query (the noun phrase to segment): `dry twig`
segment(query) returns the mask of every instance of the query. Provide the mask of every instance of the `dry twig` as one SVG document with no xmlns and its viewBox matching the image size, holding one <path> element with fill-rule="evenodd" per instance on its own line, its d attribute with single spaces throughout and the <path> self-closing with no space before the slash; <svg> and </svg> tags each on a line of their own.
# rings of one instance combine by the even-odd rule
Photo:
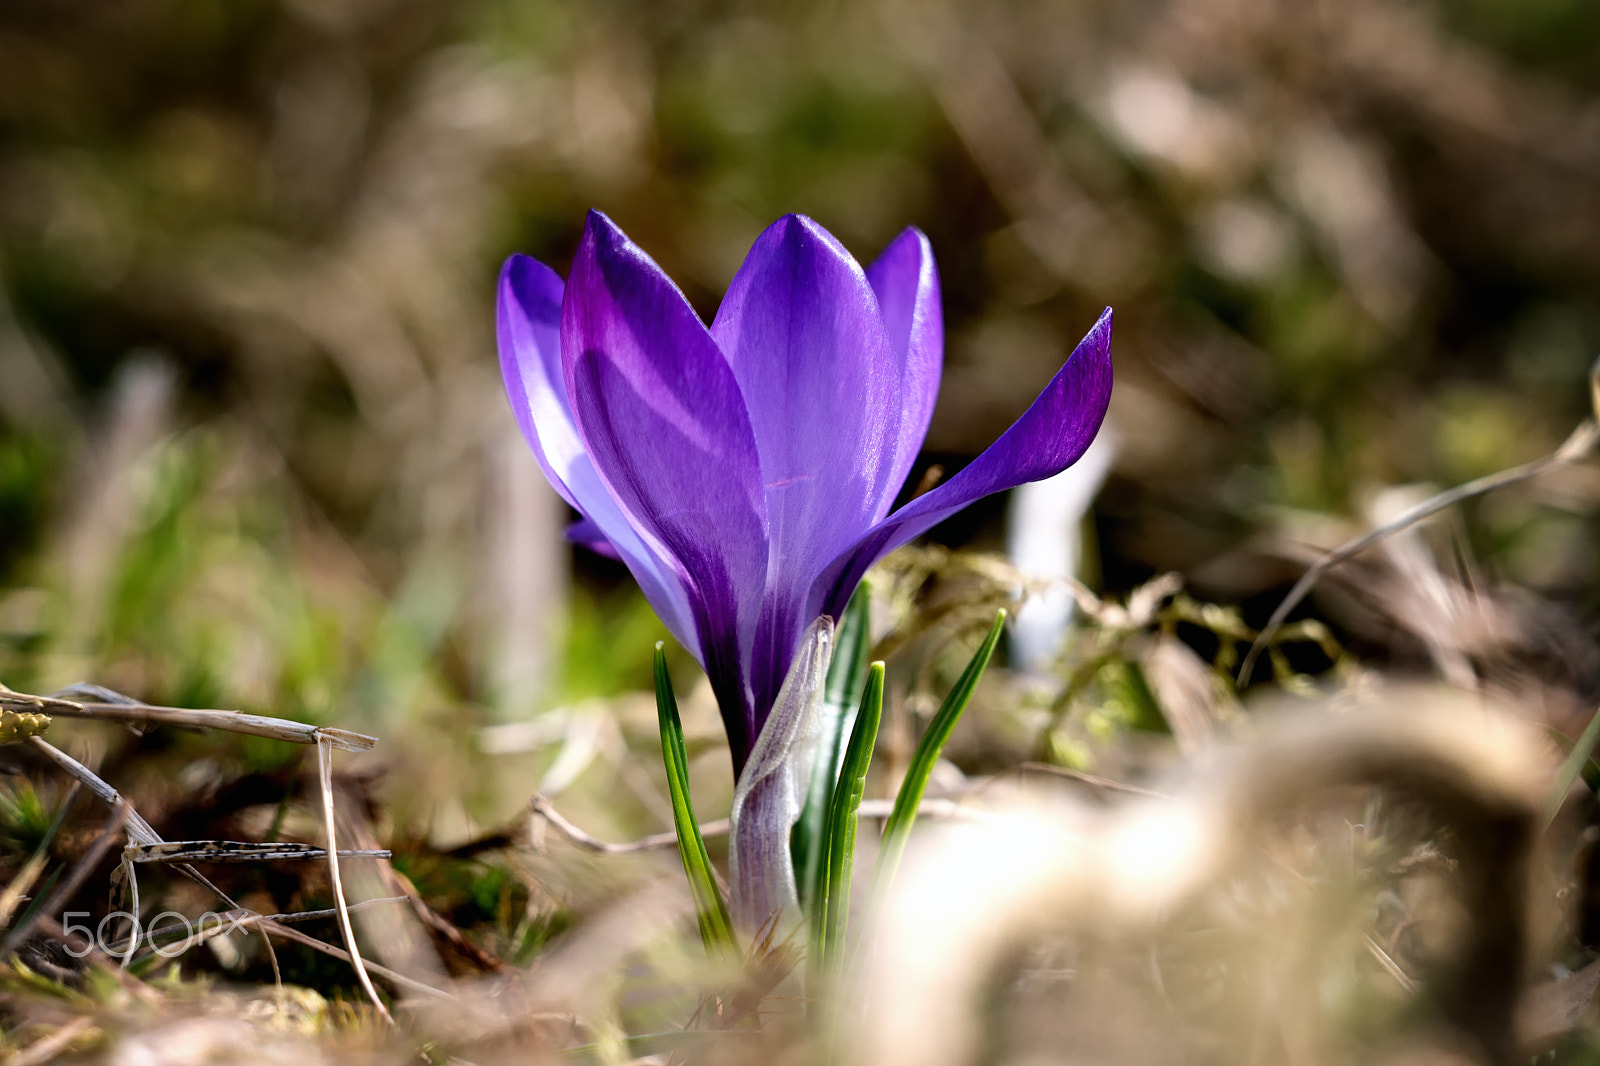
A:
<svg viewBox="0 0 1600 1066">
<path fill-rule="evenodd" d="M 1246 683 L 1261 652 L 1277 634 L 1288 615 L 1305 597 L 1326 572 L 1384 539 L 1436 513 L 1464 500 L 1519 482 L 1535 478 L 1578 461 L 1588 455 L 1600 437 L 1600 428 L 1594 419 L 1585 419 L 1559 448 L 1544 457 L 1472 481 L 1438 494 L 1408 509 L 1392 520 L 1350 541 L 1321 557 L 1306 571 L 1273 613 L 1256 638 L 1241 665 L 1237 676 L 1240 686 Z"/>
<path fill-rule="evenodd" d="M 633 841 L 621 843 L 605 841 L 590 834 L 567 819 L 543 795 L 535 795 L 529 802 L 530 813 L 545 820 L 570 842 L 586 850 L 602 854 L 616 855 L 677 848 L 678 840 L 675 832 L 656 833 Z M 984 821 L 996 817 L 988 811 L 963 806 L 949 799 L 925 799 L 919 807 L 919 816 L 924 818 Z M 893 809 L 893 801 L 880 799 L 862 800 L 858 813 L 861 818 L 887 820 Z M 719 819 L 700 824 L 702 837 L 725 836 L 729 830 L 729 819 Z"/>
<path fill-rule="evenodd" d="M 55 716 L 140 723 L 150 722 L 187 727 L 214 729 L 312 746 L 323 740 L 343 750 L 356 751 L 371 750 L 377 743 L 376 737 L 344 730 L 314 726 L 307 723 L 228 710 L 177 708 L 145 704 L 100 686 L 79 683 L 45 697 L 20 693 L 0 685 L 0 706 L 23 707 Z M 90 699 L 73 699 L 72 696 L 86 696 Z"/>
</svg>

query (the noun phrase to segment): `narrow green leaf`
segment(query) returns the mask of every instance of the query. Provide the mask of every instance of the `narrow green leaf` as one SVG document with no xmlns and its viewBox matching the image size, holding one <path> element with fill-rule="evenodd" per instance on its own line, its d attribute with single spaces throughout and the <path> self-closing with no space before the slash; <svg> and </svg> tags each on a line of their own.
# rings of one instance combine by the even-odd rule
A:
<svg viewBox="0 0 1600 1066">
<path fill-rule="evenodd" d="M 819 920 L 813 923 L 813 957 L 823 969 L 835 966 L 841 954 L 848 918 L 850 890 L 859 808 L 882 714 L 885 666 L 881 661 L 871 664 L 862 699 L 844 756 L 843 764 L 829 807 L 825 830 L 825 862 L 820 876 L 815 898 Z"/>
<path fill-rule="evenodd" d="M 865 686 L 869 669 L 871 585 L 864 580 L 850 600 L 836 633 L 835 651 L 826 683 L 825 696 L 830 703 L 845 704 L 850 709 L 858 705 Z"/>
<path fill-rule="evenodd" d="M 57 867 L 32 894 L 32 899 L 17 920 L 9 927 L 13 929 L 26 927 L 32 923 L 35 913 L 49 898 L 51 892 L 66 867 Z"/>
<path fill-rule="evenodd" d="M 1547 828 L 1554 820 L 1574 781 L 1581 773 L 1600 740 L 1600 712 L 1597 712 L 1591 719 L 1570 751 L 1559 770 L 1542 807 L 1540 823 L 1542 828 Z"/>
<path fill-rule="evenodd" d="M 915 751 L 885 828 L 874 878 L 874 895 L 887 889 L 900 863 L 930 776 L 946 743 L 970 701 L 1000 639 L 1007 613 L 1001 608 L 987 636 L 940 707 Z"/>
<path fill-rule="evenodd" d="M 692 805 L 689 789 L 687 758 L 680 715 L 667 668 L 663 642 L 655 644 L 654 670 L 660 732 L 679 850 L 696 908 L 702 939 L 709 954 L 727 953 L 737 956 L 737 948 L 725 903 L 718 889 L 709 858 Z"/>
<path fill-rule="evenodd" d="M 846 609 L 836 631 L 835 648 L 826 681 L 824 702 L 819 711 L 818 740 L 804 809 L 791 834 L 791 850 L 802 909 L 814 922 L 817 918 L 811 904 L 820 877 L 826 816 L 844 753 L 845 740 L 866 683 L 870 645 L 869 619 L 870 593 L 868 584 L 861 583 Z"/>
</svg>

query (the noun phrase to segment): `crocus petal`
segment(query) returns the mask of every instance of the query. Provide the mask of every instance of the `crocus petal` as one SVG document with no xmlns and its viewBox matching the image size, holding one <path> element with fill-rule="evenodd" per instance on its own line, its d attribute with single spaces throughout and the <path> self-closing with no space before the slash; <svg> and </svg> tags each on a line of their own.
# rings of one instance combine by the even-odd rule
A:
<svg viewBox="0 0 1600 1066">
<path fill-rule="evenodd" d="M 501 271 L 497 305 L 497 328 L 502 375 L 518 425 L 553 487 L 574 507 L 580 507 L 567 482 L 573 465 L 585 456 L 566 400 L 560 356 L 560 319 L 564 285 L 559 276 L 545 264 L 521 254 L 509 257 Z"/>
<path fill-rule="evenodd" d="M 969 465 L 941 485 L 907 504 L 870 530 L 826 571 L 814 588 L 809 607 L 816 613 L 839 617 L 861 577 L 880 558 L 981 497 L 1055 474 L 1077 460 L 1092 442 L 1104 418 L 1112 387 L 1110 348 L 1112 313 L 1108 307 L 1051 382 L 1019 420 Z"/>
<path fill-rule="evenodd" d="M 879 517 L 879 502 L 897 491 L 893 463 L 901 416 L 898 406 L 902 367 L 886 331 L 876 297 L 859 265 L 832 236 L 810 219 L 792 214 L 777 221 L 759 237 L 731 284 L 711 330 L 735 376 L 748 409 L 759 454 L 769 528 L 769 590 L 749 663 L 758 716 L 775 696 L 804 625 L 811 620 L 800 612 L 815 577 Z"/>
<path fill-rule="evenodd" d="M 579 433 L 599 475 L 632 526 L 656 555 L 671 561 L 689 594 L 703 664 L 716 690 L 738 770 L 749 749 L 754 729 L 750 695 L 742 681 L 742 650 L 752 642 L 767 570 L 767 538 L 761 474 L 754 435 L 733 372 L 684 297 L 654 262 L 602 215 L 591 211 L 576 254 L 562 309 L 561 343 L 567 393 Z"/>
<path fill-rule="evenodd" d="M 599 478 L 579 436 L 567 398 L 560 348 L 560 318 L 565 286 L 553 270 L 528 256 L 512 255 L 502 270 L 498 294 L 497 327 L 501 366 L 507 393 L 517 422 L 553 488 L 570 504 L 581 512 L 596 534 L 578 540 L 626 563 L 665 624 L 695 656 L 700 653 L 686 588 L 659 554 L 652 552 L 635 532 Z"/>
<path fill-rule="evenodd" d="M 893 503 L 893 496 L 904 482 L 923 444 L 933 412 L 941 379 L 943 335 L 939 280 L 929 240 L 914 226 L 904 231 L 866 270 L 866 276 L 877 297 L 885 326 L 902 367 L 900 393 L 901 417 L 889 482 L 890 492 L 881 499 L 871 521 L 880 521 Z"/>
<path fill-rule="evenodd" d="M 618 561 L 622 561 L 622 555 L 596 523 L 587 518 L 583 518 L 569 525 L 565 531 L 565 540 L 584 547 L 594 553 Z"/>
</svg>

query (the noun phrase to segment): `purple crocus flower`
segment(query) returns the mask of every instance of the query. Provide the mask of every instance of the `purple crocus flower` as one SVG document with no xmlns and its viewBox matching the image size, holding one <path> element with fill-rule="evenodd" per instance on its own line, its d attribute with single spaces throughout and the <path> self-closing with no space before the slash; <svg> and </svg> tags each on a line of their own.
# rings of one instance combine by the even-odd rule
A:
<svg viewBox="0 0 1600 1066">
<path fill-rule="evenodd" d="M 1052 475 L 1078 460 L 1102 424 L 1112 387 L 1109 308 L 1027 412 L 977 459 L 942 484 L 890 514 L 927 431 L 940 381 L 943 335 L 938 279 L 927 237 L 906 229 L 865 272 L 831 235 L 805 216 L 787 215 L 762 233 L 734 279 L 709 330 L 663 271 L 603 214 L 590 212 L 566 285 L 552 269 L 524 255 L 510 257 L 499 280 L 498 331 L 503 378 L 519 424 L 552 485 L 583 517 L 571 536 L 623 560 L 666 625 L 708 672 L 726 726 L 736 776 L 743 770 L 808 626 L 821 616 L 839 617 L 864 573 L 881 557 L 983 496 Z"/>
</svg>

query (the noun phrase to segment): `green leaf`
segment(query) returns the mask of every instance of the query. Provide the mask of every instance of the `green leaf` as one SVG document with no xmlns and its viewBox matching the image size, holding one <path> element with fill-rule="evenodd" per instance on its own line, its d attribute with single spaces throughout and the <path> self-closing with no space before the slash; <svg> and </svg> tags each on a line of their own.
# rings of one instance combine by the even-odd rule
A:
<svg viewBox="0 0 1600 1066">
<path fill-rule="evenodd" d="M 886 891 L 894 876 L 902 857 L 930 776 L 948 739 L 970 701 L 1000 639 L 1007 613 L 1001 609 L 986 637 L 935 715 L 914 754 L 885 827 L 874 878 L 874 896 Z"/>
<path fill-rule="evenodd" d="M 820 872 L 814 906 L 819 919 L 813 923 L 813 958 L 824 970 L 836 967 L 841 954 L 848 919 L 850 888 L 859 808 L 882 714 L 885 666 L 881 661 L 871 665 L 854 727 L 851 732 L 839 778 L 830 803 L 825 826 L 824 851 L 826 861 Z"/>
<path fill-rule="evenodd" d="M 1580 776 L 1600 740 L 1600 712 L 1596 712 L 1572 747 L 1559 770 L 1542 806 L 1540 824 L 1542 828 L 1547 828 L 1553 822 L 1575 779 Z"/>
<path fill-rule="evenodd" d="M 866 684 L 870 646 L 870 590 L 866 582 L 860 585 L 846 609 L 836 631 L 835 648 L 826 681 L 824 702 L 819 711 L 818 740 L 805 807 L 791 834 L 791 849 L 801 907 L 814 922 L 817 918 L 810 905 L 820 878 L 826 817 L 844 753 L 844 744 Z"/>
<path fill-rule="evenodd" d="M 737 957 L 737 948 L 726 906 L 717 885 L 690 798 L 687 758 L 680 715 L 667 668 L 663 642 L 655 643 L 654 671 L 660 733 L 680 854 L 697 912 L 701 935 L 708 954 L 727 954 Z"/>
</svg>

